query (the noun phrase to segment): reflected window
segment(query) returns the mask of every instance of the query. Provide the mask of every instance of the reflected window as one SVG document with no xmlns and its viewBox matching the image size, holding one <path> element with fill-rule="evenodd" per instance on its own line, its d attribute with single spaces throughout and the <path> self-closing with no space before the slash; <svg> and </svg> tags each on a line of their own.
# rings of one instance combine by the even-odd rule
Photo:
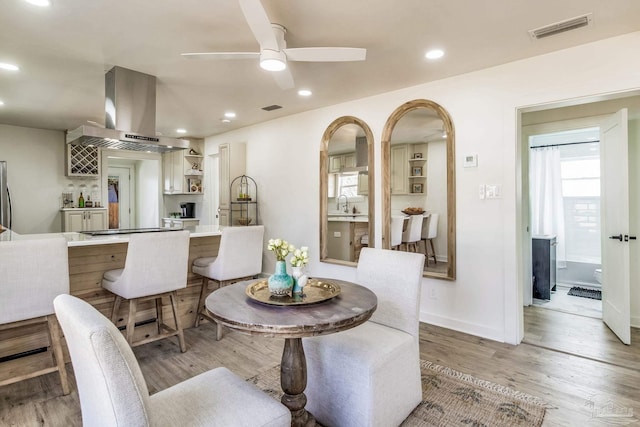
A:
<svg viewBox="0 0 640 427">
<path fill-rule="evenodd" d="M 353 198 L 358 196 L 358 174 L 354 172 L 355 173 L 342 173 L 338 175 L 338 190 L 335 194 L 347 196 L 347 198 Z"/>
</svg>

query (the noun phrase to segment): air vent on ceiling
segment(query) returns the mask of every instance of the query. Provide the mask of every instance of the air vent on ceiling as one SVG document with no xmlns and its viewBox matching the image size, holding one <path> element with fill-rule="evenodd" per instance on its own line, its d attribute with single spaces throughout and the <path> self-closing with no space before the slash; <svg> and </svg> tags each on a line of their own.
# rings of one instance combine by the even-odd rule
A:
<svg viewBox="0 0 640 427">
<path fill-rule="evenodd" d="M 276 105 L 275 104 L 273 105 L 262 107 L 263 110 L 267 111 L 271 111 L 276 110 L 282 108 L 282 106 Z"/>
<path fill-rule="evenodd" d="M 534 39 L 539 39 L 551 36 L 568 31 L 591 25 L 592 21 L 592 12 L 587 14 L 583 15 L 545 26 L 535 29 L 529 31 L 530 36 Z"/>
</svg>

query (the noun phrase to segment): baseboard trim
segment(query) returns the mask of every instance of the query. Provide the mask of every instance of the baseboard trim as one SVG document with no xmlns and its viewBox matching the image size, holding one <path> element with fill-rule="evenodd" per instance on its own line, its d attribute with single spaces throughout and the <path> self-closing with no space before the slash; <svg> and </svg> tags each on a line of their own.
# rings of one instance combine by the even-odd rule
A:
<svg viewBox="0 0 640 427">
<path fill-rule="evenodd" d="M 435 315 L 422 311 L 420 313 L 420 321 L 429 324 L 480 337 L 503 343 L 505 342 L 504 331 L 472 323 L 465 322 L 455 319 L 447 317 Z"/>
</svg>

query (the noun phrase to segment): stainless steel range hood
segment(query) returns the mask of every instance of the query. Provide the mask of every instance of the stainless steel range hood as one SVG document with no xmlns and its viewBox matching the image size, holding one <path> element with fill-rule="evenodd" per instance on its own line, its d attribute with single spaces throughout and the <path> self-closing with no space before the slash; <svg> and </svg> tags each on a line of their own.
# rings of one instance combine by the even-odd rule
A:
<svg viewBox="0 0 640 427">
<path fill-rule="evenodd" d="M 77 145 L 84 145 L 138 151 L 163 152 L 179 150 L 189 148 L 189 141 L 182 139 L 156 136 L 156 77 L 120 67 L 114 67 L 105 74 L 105 128 L 84 125 L 72 131 L 67 132 L 66 140 L 68 144 Z"/>
</svg>

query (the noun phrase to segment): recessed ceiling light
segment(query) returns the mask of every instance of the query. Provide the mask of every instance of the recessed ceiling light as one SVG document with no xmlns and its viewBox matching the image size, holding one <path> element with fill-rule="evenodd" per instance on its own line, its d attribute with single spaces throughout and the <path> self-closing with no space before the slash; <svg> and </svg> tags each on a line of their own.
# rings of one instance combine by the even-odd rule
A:
<svg viewBox="0 0 640 427">
<path fill-rule="evenodd" d="M 440 49 L 432 49 L 434 50 L 429 50 L 425 55 L 426 58 L 429 59 L 438 59 L 444 56 L 444 51 Z"/>
<path fill-rule="evenodd" d="M 298 95 L 302 96 L 307 97 L 312 95 L 312 91 L 307 89 L 301 89 L 298 91 Z"/>
<path fill-rule="evenodd" d="M 227 111 L 229 112 L 225 112 L 224 115 L 227 118 L 234 118 L 236 117 L 236 113 L 231 111 Z"/>
<path fill-rule="evenodd" d="M 0 102 L 0 106 L 4 105 L 4 103 L 1 99 Z"/>
<path fill-rule="evenodd" d="M 0 63 L 0 69 L 10 70 L 11 71 L 15 71 L 19 70 L 19 67 L 15 65 L 6 63 Z"/>
<path fill-rule="evenodd" d="M 168 144 L 167 148 L 172 149 L 173 147 L 174 146 L 169 146 Z"/>
<path fill-rule="evenodd" d="M 221 122 L 224 123 L 229 123 L 232 121 L 229 119 L 221 119 Z"/>
<path fill-rule="evenodd" d="M 46 7 L 51 5 L 51 1 L 49 0 L 24 0 L 29 3 L 37 6 Z"/>
<path fill-rule="evenodd" d="M 179 128 L 181 129 L 177 129 L 176 132 L 181 134 L 185 134 L 187 132 L 186 129 L 185 129 Z"/>
</svg>

